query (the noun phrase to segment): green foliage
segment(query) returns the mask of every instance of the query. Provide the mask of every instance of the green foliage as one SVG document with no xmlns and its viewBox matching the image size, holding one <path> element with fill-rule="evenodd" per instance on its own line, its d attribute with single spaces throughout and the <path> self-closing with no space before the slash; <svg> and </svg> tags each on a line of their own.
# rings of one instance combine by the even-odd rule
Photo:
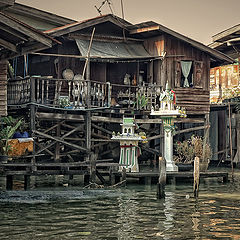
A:
<svg viewBox="0 0 240 240">
<path fill-rule="evenodd" d="M 2 117 L 1 121 L 3 124 L 3 125 L 0 131 L 0 151 L 2 155 L 7 155 L 9 150 L 11 149 L 11 147 L 8 143 L 8 140 L 11 139 L 15 132 L 18 130 L 22 123 L 22 119 L 15 119 L 10 116 L 6 117 Z"/>
<path fill-rule="evenodd" d="M 135 103 L 134 104 L 134 108 L 137 104 L 140 110 L 141 109 L 145 107 L 146 105 L 147 107 L 148 99 L 144 96 L 146 95 L 143 95 L 137 94 L 137 98 Z"/>
</svg>

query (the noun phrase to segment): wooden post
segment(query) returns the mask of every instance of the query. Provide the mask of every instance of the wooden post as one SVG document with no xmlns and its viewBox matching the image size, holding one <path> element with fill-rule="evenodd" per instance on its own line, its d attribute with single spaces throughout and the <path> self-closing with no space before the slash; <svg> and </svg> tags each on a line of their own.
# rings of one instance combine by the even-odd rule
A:
<svg viewBox="0 0 240 240">
<path fill-rule="evenodd" d="M 198 197 L 199 187 L 199 179 L 200 175 L 199 168 L 199 157 L 195 157 L 194 162 L 194 186 L 193 185 L 194 197 L 196 198 Z"/>
<path fill-rule="evenodd" d="M 160 199 L 165 197 L 165 193 L 166 177 L 166 161 L 163 157 L 159 157 L 159 181 L 157 185 L 157 198 Z"/>
<path fill-rule="evenodd" d="M 96 166 L 97 154 L 90 154 L 90 182 L 92 183 L 96 183 Z"/>
<path fill-rule="evenodd" d="M 60 143 L 58 142 L 56 142 L 55 155 L 55 161 L 58 162 L 59 162 L 60 158 Z M 56 128 L 56 134 L 57 138 L 60 138 L 61 127 L 60 122 L 59 120 Z"/>
<path fill-rule="evenodd" d="M 234 158 L 234 162 L 237 164 L 239 164 L 240 162 L 240 114 L 237 114 L 236 117 L 236 131 L 237 145 L 236 143 L 237 147 L 237 151 Z"/>
<path fill-rule="evenodd" d="M 31 135 L 34 140 L 33 145 L 33 157 L 31 158 L 32 170 L 35 171 L 36 171 L 36 167 L 35 166 L 36 162 L 35 153 L 35 145 L 34 132 L 36 129 L 35 123 L 36 121 L 36 109 L 34 103 L 36 102 L 35 93 L 35 78 L 30 78 L 30 98 L 31 102 L 30 109 L 30 127 Z"/>
<path fill-rule="evenodd" d="M 122 178 L 123 186 L 127 185 L 126 184 L 126 169 L 127 168 L 123 167 L 122 172 Z"/>
<path fill-rule="evenodd" d="M 115 180 L 113 172 L 113 167 L 110 166 L 109 173 L 109 183 L 110 185 L 114 185 L 115 184 Z"/>
<path fill-rule="evenodd" d="M 12 190 L 13 188 L 13 176 L 11 175 L 7 175 L 6 178 L 6 190 Z"/>
<path fill-rule="evenodd" d="M 84 177 L 84 184 L 85 186 L 89 184 L 90 182 L 90 175 L 89 174 L 85 174 Z"/>
<path fill-rule="evenodd" d="M 30 187 L 30 175 L 24 175 L 24 190 L 28 190 Z"/>
<path fill-rule="evenodd" d="M 234 180 L 234 173 L 233 162 L 233 158 L 232 143 L 232 132 L 231 117 L 231 111 L 230 102 L 228 102 L 228 111 L 229 115 L 228 113 L 229 117 L 228 115 L 229 121 L 229 136 L 230 152 L 231 166 L 232 172 L 232 180 Z"/>
</svg>

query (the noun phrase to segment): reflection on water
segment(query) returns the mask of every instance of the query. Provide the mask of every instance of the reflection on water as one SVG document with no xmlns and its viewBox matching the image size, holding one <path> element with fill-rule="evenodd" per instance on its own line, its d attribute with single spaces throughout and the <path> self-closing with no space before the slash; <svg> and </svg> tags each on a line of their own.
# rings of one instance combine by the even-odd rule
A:
<svg viewBox="0 0 240 240">
<path fill-rule="evenodd" d="M 0 197 L 0 239 L 14 239 L 18 240 L 37 239 L 116 239 L 124 240 L 127 239 L 240 239 L 240 195 L 239 178 L 233 183 L 223 184 L 215 180 L 208 180 L 201 182 L 199 198 L 196 201 L 192 196 L 192 188 L 191 184 L 183 184 L 174 186 L 168 185 L 166 188 L 166 198 L 163 200 L 156 200 L 156 186 L 133 185 L 129 185 L 124 189 L 111 189 L 87 190 L 80 188 L 45 188 L 28 191 L 17 191 L 1 192 Z"/>
</svg>

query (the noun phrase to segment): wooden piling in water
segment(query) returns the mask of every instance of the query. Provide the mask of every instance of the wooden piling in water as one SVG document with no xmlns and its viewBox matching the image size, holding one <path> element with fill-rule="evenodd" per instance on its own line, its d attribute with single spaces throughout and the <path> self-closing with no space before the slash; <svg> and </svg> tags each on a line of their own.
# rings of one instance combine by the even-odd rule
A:
<svg viewBox="0 0 240 240">
<path fill-rule="evenodd" d="M 166 177 L 166 162 L 165 158 L 161 157 L 159 157 L 159 180 L 157 186 L 157 198 L 160 199 L 165 197 L 165 193 Z"/>
<path fill-rule="evenodd" d="M 199 188 L 199 179 L 200 175 L 199 168 L 199 161 L 200 163 L 199 157 L 195 157 L 194 162 L 194 183 L 193 190 L 195 199 L 197 196 L 198 198 Z"/>
<path fill-rule="evenodd" d="M 6 190 L 12 190 L 13 188 L 13 176 L 11 175 L 7 175 L 6 178 Z"/>
<path fill-rule="evenodd" d="M 96 183 L 96 166 L 97 154 L 92 154 L 94 153 L 90 154 L 90 182 L 92 183 Z"/>
<path fill-rule="evenodd" d="M 124 187 L 126 184 L 126 169 L 127 168 L 123 167 L 122 172 L 122 180 Z"/>
<path fill-rule="evenodd" d="M 28 190 L 30 187 L 30 175 L 24 175 L 24 190 Z"/>
</svg>

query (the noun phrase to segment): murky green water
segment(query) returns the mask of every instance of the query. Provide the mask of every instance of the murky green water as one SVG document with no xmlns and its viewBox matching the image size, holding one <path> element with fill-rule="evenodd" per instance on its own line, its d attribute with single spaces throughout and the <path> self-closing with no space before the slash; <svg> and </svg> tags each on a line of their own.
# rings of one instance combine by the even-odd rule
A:
<svg viewBox="0 0 240 240">
<path fill-rule="evenodd" d="M 166 190 L 166 198 L 163 200 L 156 200 L 156 186 L 140 185 L 129 185 L 123 189 L 110 189 L 88 190 L 80 188 L 45 188 L 28 191 L 17 191 L 1 192 L 0 197 L 0 240 L 9 239 L 23 240 L 32 239 L 81 239 L 240 239 L 240 173 L 237 173 L 236 182 L 225 184 L 218 182 L 218 180 L 207 180 L 201 183 L 199 199 L 195 200 L 192 196 L 192 184 L 167 185 Z"/>
</svg>

